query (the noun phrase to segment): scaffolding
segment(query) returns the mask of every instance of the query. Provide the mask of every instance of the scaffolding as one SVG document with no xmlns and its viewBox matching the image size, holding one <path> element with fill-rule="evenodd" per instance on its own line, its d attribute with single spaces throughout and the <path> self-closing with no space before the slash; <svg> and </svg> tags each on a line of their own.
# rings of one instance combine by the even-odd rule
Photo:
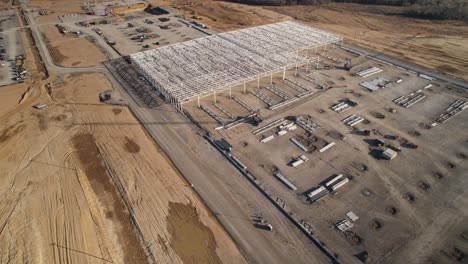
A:
<svg viewBox="0 0 468 264">
<path fill-rule="evenodd" d="M 261 77 L 272 77 L 274 73 L 283 72 L 283 79 L 287 69 L 296 68 L 300 66 L 318 63 L 317 49 L 329 45 L 341 44 L 344 38 L 291 21 L 287 21 L 214 35 L 175 44 L 157 49 L 150 50 L 130 55 L 131 62 L 137 70 L 141 74 L 174 105 L 181 110 L 184 103 L 210 95 L 216 96 L 217 92 L 228 90 L 235 86 L 244 84 L 244 89 L 246 82 L 257 80 L 258 84 Z"/>
</svg>

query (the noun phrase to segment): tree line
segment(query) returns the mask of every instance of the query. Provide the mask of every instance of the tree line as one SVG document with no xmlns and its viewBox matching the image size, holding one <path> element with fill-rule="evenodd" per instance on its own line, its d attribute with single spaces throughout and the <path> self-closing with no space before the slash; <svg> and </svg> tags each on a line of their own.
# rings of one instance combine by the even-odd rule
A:
<svg viewBox="0 0 468 264">
<path fill-rule="evenodd" d="M 282 6 L 285 5 L 320 5 L 333 2 L 340 3 L 354 3 L 372 5 L 380 5 L 401 6 L 405 6 L 403 13 L 408 16 L 420 18 L 435 19 L 451 19 L 468 20 L 468 1 L 462 0 L 230 0 L 239 3 L 257 5 Z"/>
</svg>

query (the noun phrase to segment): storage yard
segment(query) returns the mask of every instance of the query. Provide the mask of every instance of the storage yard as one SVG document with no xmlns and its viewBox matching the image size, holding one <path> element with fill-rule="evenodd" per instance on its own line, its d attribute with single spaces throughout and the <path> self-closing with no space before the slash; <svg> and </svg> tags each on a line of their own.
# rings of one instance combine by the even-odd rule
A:
<svg viewBox="0 0 468 264">
<path fill-rule="evenodd" d="M 465 192 L 468 148 L 468 92 L 466 83 L 348 44 L 350 32 L 344 32 L 340 25 L 329 25 L 320 18 L 316 29 L 312 18 L 305 24 L 270 10 L 287 14 L 298 7 L 259 7 L 220 2 L 171 2 L 128 0 L 97 2 L 32 0 L 29 9 L 23 2 L 14 17 L 10 9 L 0 24 L 13 29 L 2 32 L 0 41 L 19 84 L 1 89 L 0 126 L 0 194 L 0 262 L 153 263 L 465 263 L 468 258 L 468 199 Z M 302 10 L 293 17 L 308 20 Z M 354 36 L 355 44 L 370 40 Z M 15 28 L 26 24 L 17 38 Z M 400 41 L 388 53 L 393 54 L 398 45 L 407 46 Z M 326 6 L 322 14 L 335 13 Z M 230 30 L 219 34 L 213 29 Z M 441 61 L 446 64 L 451 55 Z M 310 9 L 312 17 L 318 12 Z"/>
</svg>

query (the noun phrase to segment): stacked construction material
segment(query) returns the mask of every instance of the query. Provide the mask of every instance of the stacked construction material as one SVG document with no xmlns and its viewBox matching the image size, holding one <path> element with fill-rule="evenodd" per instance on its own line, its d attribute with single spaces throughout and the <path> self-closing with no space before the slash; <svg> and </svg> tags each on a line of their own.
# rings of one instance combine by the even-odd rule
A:
<svg viewBox="0 0 468 264">
<path fill-rule="evenodd" d="M 207 106 L 202 105 L 201 108 L 209 115 L 213 118 L 219 123 L 220 123 L 223 127 L 225 123 L 223 119 L 210 110 Z"/>
<path fill-rule="evenodd" d="M 332 142 L 328 144 L 319 150 L 320 153 L 322 153 L 329 149 L 335 145 L 335 142 Z"/>
<path fill-rule="evenodd" d="M 298 147 L 302 150 L 306 152 L 307 152 L 308 149 L 303 145 L 295 139 L 293 138 L 289 139 Z"/>
<path fill-rule="evenodd" d="M 273 138 L 274 140 L 274 135 L 270 135 L 272 136 L 265 137 L 259 141 L 262 143 L 266 143 L 272 140 Z"/>
<path fill-rule="evenodd" d="M 294 159 L 293 160 L 290 164 L 292 167 L 296 167 L 301 164 L 308 160 L 308 158 L 304 155 L 299 156 L 298 158 Z"/>
<path fill-rule="evenodd" d="M 282 99 L 286 100 L 291 99 L 291 95 L 290 95 L 276 86 L 274 85 L 269 85 L 265 87 L 267 88 L 266 89 L 282 98 Z"/>
<path fill-rule="evenodd" d="M 354 126 L 365 120 L 364 118 L 358 116 L 353 114 L 354 115 L 349 116 L 346 118 L 342 120 L 342 122 L 349 126 L 353 127 Z"/>
<path fill-rule="evenodd" d="M 300 116 L 296 118 L 296 121 L 297 125 L 308 132 L 313 133 L 317 128 L 321 128 L 321 126 L 317 123 L 315 122 L 307 116 Z"/>
<path fill-rule="evenodd" d="M 264 126 L 253 131 L 253 134 L 256 135 L 260 134 L 271 129 L 280 124 L 284 121 L 284 118 L 280 118 Z"/>
<path fill-rule="evenodd" d="M 323 198 L 329 194 L 329 192 L 324 186 L 320 186 L 307 194 L 311 202 L 316 202 Z"/>
<path fill-rule="evenodd" d="M 364 78 L 380 72 L 382 72 L 382 70 L 376 67 L 373 67 L 356 73 L 358 76 L 364 77 Z"/>
<path fill-rule="evenodd" d="M 339 103 L 334 105 L 330 108 L 336 112 L 340 113 L 345 111 L 351 108 L 351 106 L 346 102 L 341 102 Z"/>
<path fill-rule="evenodd" d="M 461 100 L 457 100 L 452 103 L 449 106 L 445 111 L 444 113 L 440 114 L 436 121 L 440 123 L 444 123 L 463 111 L 465 109 L 468 107 L 468 102 Z"/>
<path fill-rule="evenodd" d="M 402 107 L 408 108 L 420 101 L 426 97 L 422 92 L 421 94 L 421 90 L 419 90 L 417 91 L 407 95 L 401 96 L 393 100 L 394 103 Z"/>
<path fill-rule="evenodd" d="M 256 111 L 246 103 L 239 98 L 240 97 L 233 96 L 234 101 L 235 101 L 247 110 L 252 113 L 253 113 Z"/>
<path fill-rule="evenodd" d="M 254 95 L 269 106 L 273 106 L 274 105 L 278 103 L 273 99 L 269 97 L 264 94 L 258 89 L 254 89 L 252 92 L 253 96 Z"/>
<path fill-rule="evenodd" d="M 225 114 L 227 116 L 232 119 L 236 119 L 236 117 L 230 113 L 224 108 L 220 105 L 216 103 L 213 105 L 219 110 Z"/>
<path fill-rule="evenodd" d="M 274 174 L 275 177 L 277 178 L 284 184 L 289 188 L 294 191 L 298 190 L 296 189 L 298 188 L 287 179 L 278 171 L 277 170 Z"/>
</svg>

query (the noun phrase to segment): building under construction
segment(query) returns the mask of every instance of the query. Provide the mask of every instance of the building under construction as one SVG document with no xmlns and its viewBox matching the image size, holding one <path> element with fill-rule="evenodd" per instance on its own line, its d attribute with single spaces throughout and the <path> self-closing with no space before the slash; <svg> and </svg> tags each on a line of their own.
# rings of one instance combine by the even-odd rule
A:
<svg viewBox="0 0 468 264">
<path fill-rule="evenodd" d="M 283 72 L 284 79 L 286 70 L 304 65 L 314 65 L 318 63 L 317 49 L 329 45 L 341 44 L 344 38 L 291 21 L 287 21 L 224 33 L 179 43 L 157 49 L 150 50 L 130 55 L 131 62 L 137 70 L 141 74 L 176 107 L 181 110 L 184 103 L 209 95 L 228 90 L 235 86 L 244 85 L 248 82 L 253 81 L 259 82 L 260 78 L 267 77 L 272 78 L 273 74 Z"/>
</svg>

